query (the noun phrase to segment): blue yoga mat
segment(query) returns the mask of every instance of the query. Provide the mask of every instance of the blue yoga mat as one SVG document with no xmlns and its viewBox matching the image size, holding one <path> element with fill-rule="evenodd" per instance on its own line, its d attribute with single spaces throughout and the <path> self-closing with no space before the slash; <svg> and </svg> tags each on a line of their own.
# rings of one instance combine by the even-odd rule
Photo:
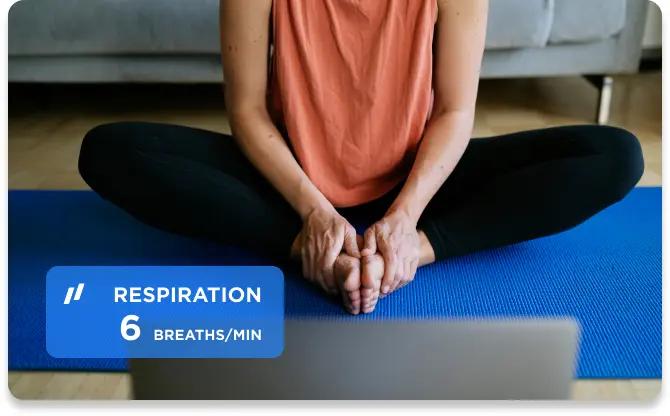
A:
<svg viewBox="0 0 670 416">
<path fill-rule="evenodd" d="M 347 316 L 335 300 L 329 299 L 302 281 L 294 270 L 286 269 L 286 315 L 293 317 L 312 317 L 316 319 L 368 319 L 478 317 L 572 316 L 578 320 L 583 331 L 577 373 L 580 378 L 661 378 L 661 188 L 640 188 L 634 190 L 627 198 L 574 229 L 558 235 L 454 259 L 422 268 L 412 284 L 381 301 L 373 314 L 355 317 Z M 264 260 L 238 250 L 163 232 L 144 225 L 90 191 L 10 191 L 9 197 L 9 369 L 108 370 L 126 370 L 126 361 L 116 359 L 54 359 L 45 351 L 45 274 L 53 265 L 180 265 L 265 264 Z"/>
</svg>

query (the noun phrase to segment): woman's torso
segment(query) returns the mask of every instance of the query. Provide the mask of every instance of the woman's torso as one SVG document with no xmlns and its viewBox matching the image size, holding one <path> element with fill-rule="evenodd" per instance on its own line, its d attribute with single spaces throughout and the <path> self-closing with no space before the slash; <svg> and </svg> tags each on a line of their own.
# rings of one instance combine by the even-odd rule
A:
<svg viewBox="0 0 670 416">
<path fill-rule="evenodd" d="M 389 191 L 407 175 L 426 124 L 432 103 L 432 39 L 437 10 L 435 0 L 274 0 L 272 16 L 274 50 L 270 82 L 271 109 L 276 122 L 281 125 L 301 166 L 313 182 L 335 206 L 353 206 L 372 200 Z"/>
</svg>

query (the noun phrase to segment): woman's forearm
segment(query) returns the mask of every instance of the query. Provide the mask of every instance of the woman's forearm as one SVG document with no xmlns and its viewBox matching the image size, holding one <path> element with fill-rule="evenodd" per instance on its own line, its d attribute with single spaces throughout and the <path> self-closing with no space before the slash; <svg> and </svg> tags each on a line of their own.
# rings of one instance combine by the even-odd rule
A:
<svg viewBox="0 0 670 416">
<path fill-rule="evenodd" d="M 230 115 L 233 135 L 244 153 L 251 162 L 262 174 L 282 195 L 303 219 L 316 209 L 334 210 L 332 205 L 311 181 L 299 165 L 291 151 L 264 107 L 259 109 L 231 110 Z"/>
<path fill-rule="evenodd" d="M 466 147 L 471 135 L 474 115 L 474 110 L 445 111 L 432 117 L 427 127 L 408 178 L 396 199 L 389 209 L 387 213 L 399 213 L 405 215 L 416 224 L 427 205 L 451 173 L 460 159 Z"/>
<path fill-rule="evenodd" d="M 222 0 L 220 4 L 221 54 L 226 84 L 225 95 L 226 105 L 234 136 L 240 148 L 251 162 L 274 187 L 284 197 L 303 219 L 318 207 L 335 211 L 333 207 L 311 182 L 298 163 L 270 117 L 267 108 L 267 63 L 270 40 L 269 22 L 271 17 L 272 1 L 268 0 L 250 2 L 243 0 Z"/>
<path fill-rule="evenodd" d="M 435 94 L 433 114 L 425 132 L 409 177 L 401 192 L 389 211 L 403 213 L 416 223 L 428 203 L 454 169 L 466 148 L 472 132 L 473 123 L 479 76 L 485 41 L 488 9 L 488 0 L 453 1 L 438 0 L 438 17 L 435 34 L 434 75 L 433 81 Z"/>
</svg>

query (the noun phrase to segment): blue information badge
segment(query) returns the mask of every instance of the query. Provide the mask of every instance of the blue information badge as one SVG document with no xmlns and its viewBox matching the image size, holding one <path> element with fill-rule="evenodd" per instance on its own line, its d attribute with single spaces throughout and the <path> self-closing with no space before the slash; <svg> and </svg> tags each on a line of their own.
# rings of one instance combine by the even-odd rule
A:
<svg viewBox="0 0 670 416">
<path fill-rule="evenodd" d="M 284 280 L 282 272 L 277 267 L 261 266 L 129 266 L 118 267 L 84 266 L 62 267 L 51 268 L 47 275 L 46 300 L 46 341 L 48 353 L 57 358 L 273 358 L 282 354 L 284 343 Z"/>
</svg>

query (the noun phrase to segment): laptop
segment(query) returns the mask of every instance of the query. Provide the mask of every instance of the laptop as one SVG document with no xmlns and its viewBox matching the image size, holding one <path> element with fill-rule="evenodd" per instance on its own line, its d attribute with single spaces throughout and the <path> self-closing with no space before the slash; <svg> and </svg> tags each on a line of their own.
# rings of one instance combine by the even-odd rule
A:
<svg viewBox="0 0 670 416">
<path fill-rule="evenodd" d="M 135 359 L 130 361 L 134 398 L 139 399 L 312 400 L 369 400 L 532 399 L 569 399 L 578 345 L 578 325 L 570 319 L 492 320 L 474 320 L 375 321 L 287 320 L 285 328 L 285 347 L 282 355 L 274 359 Z"/>
</svg>

